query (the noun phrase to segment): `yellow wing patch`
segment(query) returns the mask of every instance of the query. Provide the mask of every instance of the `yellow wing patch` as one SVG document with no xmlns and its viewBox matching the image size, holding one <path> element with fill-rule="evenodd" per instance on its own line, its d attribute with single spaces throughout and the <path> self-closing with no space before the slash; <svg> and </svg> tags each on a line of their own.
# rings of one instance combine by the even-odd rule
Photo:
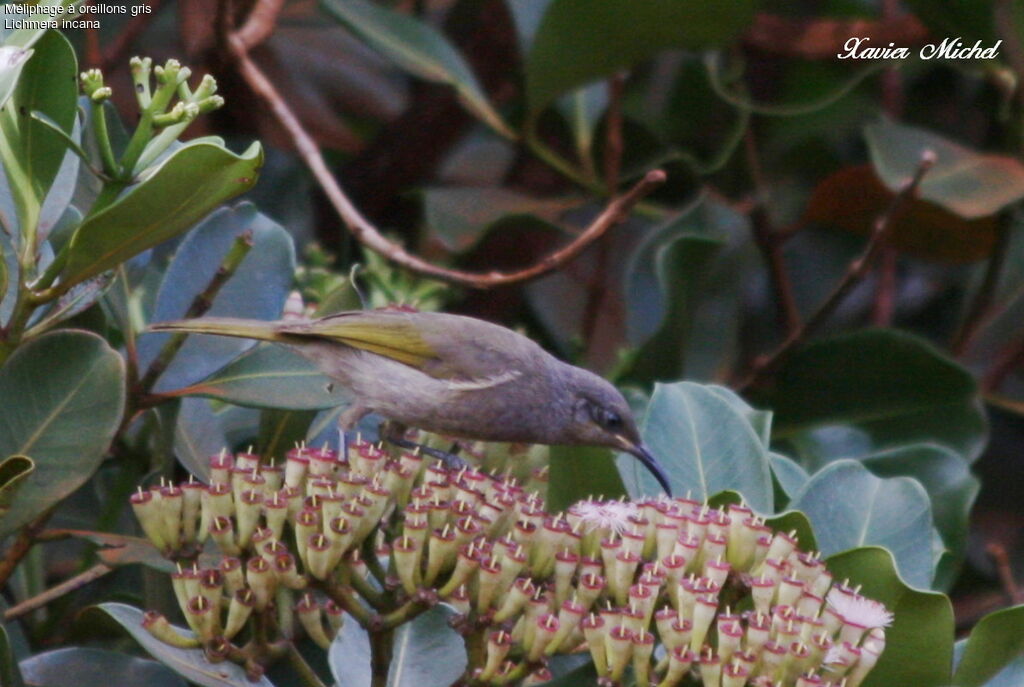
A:
<svg viewBox="0 0 1024 687">
<path fill-rule="evenodd" d="M 364 315 L 345 315 L 327 318 L 286 328 L 285 333 L 313 336 L 335 341 L 383 356 L 425 371 L 431 361 L 436 361 L 439 355 L 422 337 L 415 326 L 406 320 L 390 316 L 382 317 L 371 312 Z"/>
</svg>

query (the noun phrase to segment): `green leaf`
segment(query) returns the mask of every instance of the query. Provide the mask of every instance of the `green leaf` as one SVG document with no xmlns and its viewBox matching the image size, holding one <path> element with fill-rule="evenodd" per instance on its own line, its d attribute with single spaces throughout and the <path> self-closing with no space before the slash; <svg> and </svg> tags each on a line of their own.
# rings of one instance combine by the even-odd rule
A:
<svg viewBox="0 0 1024 687">
<path fill-rule="evenodd" d="M 5 46 L 11 46 L 23 48 L 31 48 L 48 30 L 44 28 L 20 28 L 12 30 L 7 28 L 7 20 L 15 20 L 29 18 L 25 13 L 7 11 L 14 5 L 5 3 L 0 9 L 0 16 L 3 20 L 3 24 L 0 28 L 0 42 Z M 63 16 L 67 17 L 75 13 L 66 10 L 73 5 L 76 0 L 42 0 L 35 4 L 41 7 L 53 7 L 62 6 L 66 8 Z M 41 15 L 30 17 L 35 20 L 46 15 Z"/>
<path fill-rule="evenodd" d="M 880 178 L 890 190 L 897 191 L 914 175 L 924 151 L 933 151 L 938 158 L 923 179 L 917 191 L 920 197 L 934 202 L 965 218 L 976 218 L 992 214 L 1024 197 L 1024 165 L 1014 157 L 979 153 L 925 130 L 896 123 L 889 119 L 864 127 L 873 165 Z"/>
<path fill-rule="evenodd" d="M 775 532 L 794 533 L 800 544 L 799 549 L 806 551 L 814 551 L 819 549 L 812 525 L 806 514 L 795 510 L 790 510 L 765 519 L 766 524 Z"/>
<path fill-rule="evenodd" d="M 166 667 L 154 661 L 135 657 L 115 651 L 89 648 L 69 647 L 40 653 L 21 661 L 20 667 L 25 679 L 34 685 L 66 685 L 72 675 L 75 687 L 108 687 L 112 685 L 145 685 L 149 687 L 186 687 L 186 683 Z"/>
<path fill-rule="evenodd" d="M 455 613 L 442 603 L 398 628 L 392 648 L 392 658 L 386 683 L 387 687 L 446 687 L 456 683 L 463 674 L 468 662 L 463 639 L 448 624 L 447 620 Z M 369 641 L 366 633 L 352 618 L 346 618 L 345 624 L 329 650 L 329 663 L 338 687 L 370 687 L 371 681 Z"/>
<path fill-rule="evenodd" d="M 181 649 L 170 646 L 153 637 L 141 624 L 143 617 L 142 611 L 126 604 L 107 602 L 93 607 L 104 612 L 117 622 L 153 657 L 186 679 L 204 687 L 274 687 L 265 676 L 250 682 L 241 667 L 228 661 L 215 664 L 209 663 L 201 649 Z M 188 630 L 177 628 L 180 633 L 186 636 L 192 636 Z"/>
<path fill-rule="evenodd" d="M 760 513 L 771 513 L 773 508 L 773 493 L 767 450 L 747 418 L 717 390 L 690 381 L 668 384 L 657 384 L 641 426 L 641 434 L 645 443 L 667 472 L 674 494 L 702 500 L 724 490 L 738 491 L 750 506 Z M 624 456 L 618 464 L 632 496 L 659 492 L 654 479 L 639 463 L 627 464 Z"/>
<path fill-rule="evenodd" d="M 0 687 L 24 687 L 23 677 L 19 668 L 5 627 L 0 624 Z"/>
<path fill-rule="evenodd" d="M 947 446 L 971 461 L 979 456 L 987 440 L 987 424 L 972 375 L 925 341 L 907 333 L 892 330 L 869 329 L 812 343 L 790 357 L 778 373 L 776 387 L 765 403 L 775 409 L 775 439 L 817 445 L 814 453 L 800 452 L 806 466 L 813 468 L 826 462 L 829 457 L 856 457 L 846 442 L 830 447 L 832 435 L 850 436 L 851 432 L 860 438 L 864 454 L 911 443 L 932 442 Z"/>
<path fill-rule="evenodd" d="M 1011 662 L 1024 654 L 1024 606 L 1019 605 L 1014 607 L 1000 610 L 986 615 L 974 627 L 966 644 L 963 655 L 954 673 L 953 684 L 957 687 L 981 687 Z"/>
<path fill-rule="evenodd" d="M 174 427 L 174 453 L 180 463 L 192 474 L 205 483 L 209 483 L 209 457 L 228 447 L 228 441 L 221 423 L 210 407 L 211 402 L 204 398 L 183 398 Z"/>
<path fill-rule="evenodd" d="M 980 488 L 980 481 L 972 475 L 966 462 L 954 452 L 944 447 L 928 444 L 915 444 L 869 455 L 861 458 L 864 465 L 875 474 L 882 477 L 908 476 L 917 479 L 928 493 L 932 504 L 933 519 L 948 553 L 949 560 L 943 559 L 937 572 L 936 587 L 946 588 L 953 583 L 966 549 L 970 513 Z"/>
<path fill-rule="evenodd" d="M 0 108 L 2 108 L 13 93 L 23 68 L 33 53 L 34 50 L 5 45 L 0 48 Z"/>
<path fill-rule="evenodd" d="M 208 143 L 189 143 L 177 150 L 149 177 L 131 188 L 113 203 L 94 214 L 89 215 L 73 235 L 68 247 L 68 257 L 61 274 L 62 284 L 75 284 L 97 275 L 152 247 L 185 231 L 220 204 L 252 187 L 263 161 L 263 152 L 259 143 L 253 143 L 246 152 L 239 156 L 220 146 Z"/>
<path fill-rule="evenodd" d="M 244 406 L 298 410 L 314 410 L 337 406 L 346 400 L 347 394 L 340 386 L 324 375 L 310 362 L 293 352 L 277 345 L 262 344 L 254 347 L 212 376 L 197 384 L 165 393 L 166 396 L 204 396 Z"/>
<path fill-rule="evenodd" d="M 616 461 L 609 450 L 596 447 L 572 446 L 551 446 L 548 486 L 546 504 L 549 511 L 557 512 L 580 500 L 601 497 L 607 499 L 616 499 L 627 494 L 627 489 L 620 477 L 621 470 L 616 470 Z M 624 456 L 619 460 L 630 461 L 637 461 L 633 456 Z"/>
<path fill-rule="evenodd" d="M 19 488 L 35 468 L 34 462 L 29 457 L 20 455 L 13 455 L 0 462 L 0 521 L 10 509 L 13 498 Z"/>
<path fill-rule="evenodd" d="M 508 221 L 526 215 L 532 215 L 553 224 L 565 210 L 579 205 L 582 199 L 570 198 L 535 198 L 499 187 L 476 188 L 468 187 L 435 187 L 423 192 L 425 221 L 432 237 L 439 241 L 447 250 L 454 252 L 464 252 L 474 246 L 494 223 L 504 220 Z"/>
<path fill-rule="evenodd" d="M 309 410 L 299 411 L 291 410 L 271 409 L 260 412 L 260 421 L 258 451 L 261 456 L 268 457 L 278 462 L 283 462 L 287 451 L 301 441 L 305 440 L 307 432 L 316 415 L 315 411 Z"/>
<path fill-rule="evenodd" d="M 816 472 L 793 498 L 790 507 L 805 513 L 813 525 L 818 547 L 827 555 L 869 545 L 883 546 L 891 551 L 903 578 L 915 587 L 926 588 L 931 584 L 934 574 L 931 544 L 932 518 L 930 501 L 919 481 L 905 477 L 882 479 L 874 476 L 859 462 L 852 460 L 839 460 Z"/>
<path fill-rule="evenodd" d="M 98 336 L 82 331 L 64 330 L 44 335 L 21 346 L 0 369 L 0 403 L 4 409 L 4 422 L 0 424 L 0 455 L 31 455 L 37 467 L 17 491 L 9 512 L 0 523 L 0 532 L 9 532 L 32 520 L 83 484 L 98 467 L 122 419 L 125 401 L 125 372 L 122 358 Z"/>
<path fill-rule="evenodd" d="M 49 31 L 39 40 L 30 59 L 23 65 L 21 75 L 14 90 L 0 115 L 0 129 L 6 141 L 0 148 L 6 173 L 16 200 L 22 232 L 29 226 L 35 231 L 41 205 L 64 160 L 67 144 L 58 134 L 45 124 L 31 117 L 36 110 L 70 136 L 76 116 L 77 90 L 77 61 L 70 43 L 59 32 Z"/>
<path fill-rule="evenodd" d="M 516 137 L 489 102 L 463 58 L 437 29 L 411 16 L 394 11 L 365 0 L 322 0 L 323 7 L 354 34 L 406 71 L 425 80 L 449 85 L 455 89 L 461 101 L 472 113 L 497 132 L 508 138 Z"/>
<path fill-rule="evenodd" d="M 725 0 L 715 3 L 707 3 L 696 0 L 603 0 L 599 2 L 581 2 L 577 0 L 555 0 L 548 8 L 536 32 L 526 64 L 526 93 L 530 111 L 537 114 L 560 94 L 645 60 L 668 48 L 701 50 L 731 42 L 752 20 L 755 3 L 751 0 Z"/>
<path fill-rule="evenodd" d="M 790 500 L 803 487 L 810 478 L 808 472 L 798 463 L 784 455 L 770 451 L 769 458 L 772 472 L 783 492 Z"/>
<path fill-rule="evenodd" d="M 892 555 L 883 548 L 866 547 L 831 556 L 826 565 L 837 580 L 847 579 L 860 586 L 862 595 L 882 602 L 894 615 L 893 625 L 886 629 L 886 647 L 878 662 L 861 687 L 943 687 L 949 684 L 953 652 L 954 620 L 950 599 L 941 593 L 919 591 L 908 587 L 896 572 Z"/>
</svg>

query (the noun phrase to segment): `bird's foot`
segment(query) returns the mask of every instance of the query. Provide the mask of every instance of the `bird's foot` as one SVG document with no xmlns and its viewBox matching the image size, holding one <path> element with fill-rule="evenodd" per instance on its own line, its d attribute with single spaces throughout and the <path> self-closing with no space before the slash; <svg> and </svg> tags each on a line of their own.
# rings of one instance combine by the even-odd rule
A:
<svg viewBox="0 0 1024 687">
<path fill-rule="evenodd" d="M 465 468 L 472 469 L 474 467 L 455 453 L 459 448 L 459 444 L 453 444 L 451 451 L 446 451 L 426 446 L 391 434 L 384 436 L 384 440 L 406 450 L 417 451 L 422 454 L 441 460 L 447 468 L 456 470 Z"/>
</svg>

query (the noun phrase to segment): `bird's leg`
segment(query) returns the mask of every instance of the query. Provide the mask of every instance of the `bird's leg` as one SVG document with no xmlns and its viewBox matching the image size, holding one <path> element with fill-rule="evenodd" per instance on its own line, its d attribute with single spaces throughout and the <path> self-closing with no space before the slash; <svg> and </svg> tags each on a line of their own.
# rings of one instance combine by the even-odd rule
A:
<svg viewBox="0 0 1024 687">
<path fill-rule="evenodd" d="M 454 453 L 433 448 L 404 439 L 401 434 L 388 434 L 386 435 L 382 433 L 382 438 L 392 444 L 408 450 L 413 450 L 440 460 L 450 469 L 474 468 L 469 463 Z M 459 447 L 456 443 L 455 448 Z"/>
<path fill-rule="evenodd" d="M 355 402 L 340 414 L 337 421 L 340 437 L 340 444 L 339 448 L 343 459 L 348 462 L 348 449 L 349 439 L 354 429 L 361 419 L 371 412 L 372 409 L 358 402 Z"/>
</svg>

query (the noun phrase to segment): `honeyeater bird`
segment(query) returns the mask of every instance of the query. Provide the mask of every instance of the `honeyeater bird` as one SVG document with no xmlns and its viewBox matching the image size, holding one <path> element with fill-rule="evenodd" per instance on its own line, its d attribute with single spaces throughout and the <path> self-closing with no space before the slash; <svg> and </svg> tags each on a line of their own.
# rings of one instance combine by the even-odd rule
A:
<svg viewBox="0 0 1024 687">
<path fill-rule="evenodd" d="M 239 337 L 284 344 L 314 363 L 320 371 L 351 391 L 355 400 L 338 422 L 347 431 L 371 411 L 400 424 L 450 436 L 487 441 L 602 446 L 632 453 L 651 471 L 666 492 L 670 492 L 667 476 L 642 441 L 626 400 L 613 385 L 591 372 L 558 360 L 530 339 L 501 326 L 470 317 L 434 312 L 414 312 L 388 309 L 344 312 L 313 320 L 262 321 L 214 317 L 152 324 L 150 331 L 173 331 Z"/>
</svg>

